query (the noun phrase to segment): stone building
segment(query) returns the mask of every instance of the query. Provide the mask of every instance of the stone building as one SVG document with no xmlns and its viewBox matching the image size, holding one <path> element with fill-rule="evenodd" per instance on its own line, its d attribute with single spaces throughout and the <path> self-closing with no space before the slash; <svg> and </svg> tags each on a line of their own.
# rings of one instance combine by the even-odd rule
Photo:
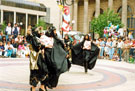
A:
<svg viewBox="0 0 135 91">
<path fill-rule="evenodd" d="M 2 24 L 4 20 L 6 23 L 6 24 L 10 22 L 12 25 L 13 27 L 13 24 L 18 23 L 20 25 L 21 29 L 22 32 L 23 30 L 23 34 L 25 33 L 26 35 L 26 29 L 27 31 L 28 25 L 30 25 L 35 26 L 38 22 L 38 21 L 41 17 L 45 17 L 46 15 L 46 6 L 42 4 L 32 2 L 24 0 L 0 0 L 0 23 Z"/>
<path fill-rule="evenodd" d="M 102 13 L 108 9 L 109 8 L 113 10 L 115 11 L 113 12 L 119 13 L 119 14 L 121 18 L 122 23 L 125 25 L 124 28 L 124 29 L 128 29 L 127 28 L 132 31 L 134 31 L 135 29 L 135 0 L 73 0 L 75 1 L 74 3 L 71 7 L 71 11 L 72 15 L 71 19 L 74 20 L 73 29 L 74 30 L 80 31 L 86 33 L 90 32 L 90 23 L 93 18 L 94 17 L 98 17 L 100 13 Z"/>
<path fill-rule="evenodd" d="M 46 18 L 48 18 L 44 20 L 47 21 L 45 20 L 49 19 L 49 22 L 47 22 L 52 24 L 57 28 L 55 29 L 60 30 L 62 19 L 61 21 L 62 14 L 61 16 L 61 12 L 57 4 L 57 0 L 27 0 L 30 1 L 43 4 L 47 7 L 47 10 L 46 15 L 47 13 Z M 49 13 L 48 11 L 49 8 Z"/>
</svg>

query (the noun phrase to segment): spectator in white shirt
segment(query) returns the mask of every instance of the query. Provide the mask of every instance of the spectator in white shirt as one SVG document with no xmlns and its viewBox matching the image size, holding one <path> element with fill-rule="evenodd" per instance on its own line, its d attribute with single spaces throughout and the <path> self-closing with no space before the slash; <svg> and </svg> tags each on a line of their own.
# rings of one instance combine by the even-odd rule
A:
<svg viewBox="0 0 135 91">
<path fill-rule="evenodd" d="M 123 37 L 124 35 L 124 29 L 122 28 L 121 27 L 118 31 L 119 34 L 120 32 L 120 36 Z"/>
<path fill-rule="evenodd" d="M 121 54 L 122 56 L 122 52 L 123 44 L 124 44 L 122 40 L 120 39 L 119 38 L 117 45 L 119 58 L 119 61 L 123 60 L 120 58 L 122 58 Z"/>
<path fill-rule="evenodd" d="M 8 41 L 6 47 L 5 48 L 5 52 L 6 50 L 5 56 L 10 57 L 11 57 L 11 56 L 13 52 L 13 48 L 14 48 L 12 44 L 11 45 L 10 41 Z"/>
<path fill-rule="evenodd" d="M 11 23 L 8 23 L 8 26 L 6 27 L 6 31 L 5 29 L 7 35 L 11 35 L 12 33 Z"/>
</svg>

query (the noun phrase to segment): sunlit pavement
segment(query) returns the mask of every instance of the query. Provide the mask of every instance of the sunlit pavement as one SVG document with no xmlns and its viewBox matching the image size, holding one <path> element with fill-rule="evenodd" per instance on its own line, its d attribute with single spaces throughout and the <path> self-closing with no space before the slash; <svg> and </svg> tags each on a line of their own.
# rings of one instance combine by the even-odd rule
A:
<svg viewBox="0 0 135 91">
<path fill-rule="evenodd" d="M 59 81 L 57 88 L 53 89 L 49 89 L 49 91 L 135 91 L 135 64 L 132 64 L 124 62 L 117 62 L 105 60 L 98 60 L 96 65 L 94 69 L 93 70 L 89 70 L 87 74 L 84 73 L 84 68 L 79 66 L 73 65 L 72 66 L 69 72 L 67 72 L 61 75 Z M 0 58 L 0 91 L 29 91 L 30 86 L 29 83 L 29 60 L 27 59 L 23 59 L 15 58 L 17 59 L 4 58 Z M 38 91 L 38 87 L 37 90 Z"/>
</svg>

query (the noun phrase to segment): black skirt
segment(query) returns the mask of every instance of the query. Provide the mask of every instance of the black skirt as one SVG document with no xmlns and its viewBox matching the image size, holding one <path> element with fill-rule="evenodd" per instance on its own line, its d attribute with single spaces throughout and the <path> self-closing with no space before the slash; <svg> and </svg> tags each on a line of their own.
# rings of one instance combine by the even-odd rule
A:
<svg viewBox="0 0 135 91">
<path fill-rule="evenodd" d="M 38 70 L 30 70 L 30 85 L 34 86 L 35 88 L 40 81 L 43 86 L 45 83 L 45 81 L 47 77 L 48 71 L 46 62 L 43 57 L 42 54 L 39 54 L 38 61 L 37 60 Z"/>
</svg>

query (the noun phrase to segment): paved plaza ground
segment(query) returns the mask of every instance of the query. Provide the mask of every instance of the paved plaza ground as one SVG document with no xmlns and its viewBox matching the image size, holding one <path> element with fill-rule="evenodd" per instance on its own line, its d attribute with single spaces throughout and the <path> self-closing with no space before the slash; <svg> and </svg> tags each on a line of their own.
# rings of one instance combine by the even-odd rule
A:
<svg viewBox="0 0 135 91">
<path fill-rule="evenodd" d="M 132 64 L 124 62 L 117 62 L 105 60 L 101 60 L 101 59 L 96 61 L 98 62 L 93 70 L 89 70 L 87 74 L 84 73 L 84 68 L 79 66 L 73 65 L 72 66 L 69 72 L 67 72 L 61 75 L 59 81 L 57 88 L 52 90 L 53 89 L 49 89 L 49 91 L 135 91 L 135 64 Z M 29 91 L 30 86 L 29 85 L 29 63 L 28 59 L 21 59 L 17 58 L 13 59 L 8 58 L 2 59 L 4 58 L 0 58 L 0 91 Z"/>
</svg>

